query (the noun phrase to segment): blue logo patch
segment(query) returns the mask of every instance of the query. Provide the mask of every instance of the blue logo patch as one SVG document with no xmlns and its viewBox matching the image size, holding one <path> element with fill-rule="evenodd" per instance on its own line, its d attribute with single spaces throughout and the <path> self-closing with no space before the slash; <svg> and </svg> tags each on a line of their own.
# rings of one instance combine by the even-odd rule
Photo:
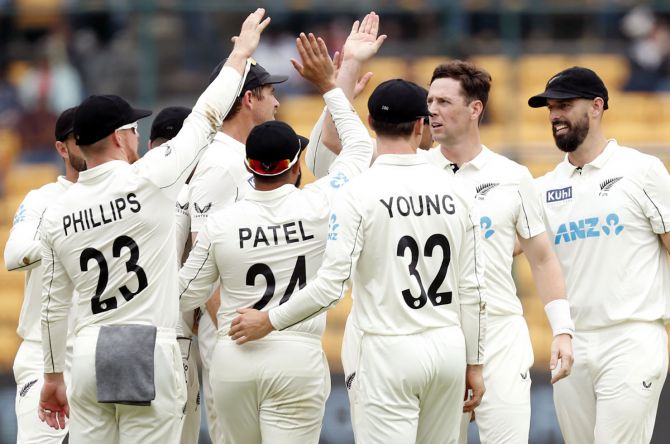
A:
<svg viewBox="0 0 670 444">
<path fill-rule="evenodd" d="M 333 240 L 333 241 L 337 240 L 338 235 L 337 231 L 339 227 L 339 223 L 336 223 L 337 219 L 336 215 L 335 214 L 331 214 L 329 222 L 328 234 L 327 239 L 329 240 Z"/>
<path fill-rule="evenodd" d="M 572 185 L 564 188 L 558 189 L 548 190 L 546 193 L 546 202 L 549 203 L 556 202 L 564 200 L 572 199 Z"/>
<path fill-rule="evenodd" d="M 605 217 L 605 224 L 601 225 L 599 217 L 592 217 L 561 224 L 556 232 L 554 241 L 555 245 L 571 242 L 580 239 L 599 237 L 602 235 L 609 236 L 619 236 L 625 228 L 623 224 L 620 224 L 620 218 L 616 213 L 611 213 Z"/>
<path fill-rule="evenodd" d="M 345 174 L 341 172 L 340 172 L 334 176 L 331 180 L 330 183 L 331 187 L 336 189 L 341 187 L 343 185 L 349 181 L 349 180 Z"/>
<path fill-rule="evenodd" d="M 13 220 L 13 225 L 15 225 L 25 220 L 26 214 L 25 204 L 21 204 L 18 209 Z"/>
<path fill-rule="evenodd" d="M 482 233 L 482 234 L 485 240 L 492 236 L 495 232 L 495 231 L 492 227 L 492 221 L 489 217 L 485 216 L 484 216 L 480 218 L 480 225 Z"/>
</svg>

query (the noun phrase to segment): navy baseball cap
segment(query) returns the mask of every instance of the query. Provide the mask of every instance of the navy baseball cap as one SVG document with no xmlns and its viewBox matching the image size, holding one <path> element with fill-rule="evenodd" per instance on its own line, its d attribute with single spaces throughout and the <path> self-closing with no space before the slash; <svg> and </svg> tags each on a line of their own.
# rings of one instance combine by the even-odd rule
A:
<svg viewBox="0 0 670 444">
<path fill-rule="evenodd" d="M 298 161 L 300 152 L 306 147 L 309 141 L 307 138 L 298 135 L 287 123 L 279 121 L 267 121 L 253 128 L 246 141 L 246 165 L 253 173 L 263 176 L 276 176 L 286 171 Z"/>
<path fill-rule="evenodd" d="M 575 66 L 560 72 L 552 77 L 547 83 L 544 92 L 531 97 L 528 101 L 529 106 L 535 108 L 543 107 L 547 105 L 547 99 L 554 99 L 558 100 L 565 99 L 581 98 L 592 99 L 599 97 L 604 100 L 604 109 L 608 109 L 608 91 L 602 80 L 593 70 L 582 67 Z"/>
<path fill-rule="evenodd" d="M 288 80 L 288 76 L 284 75 L 272 75 L 253 59 L 251 59 L 251 64 L 250 69 L 247 75 L 240 95 L 244 94 L 244 92 L 252 90 L 260 86 L 274 84 L 282 83 Z M 209 78 L 210 85 L 219 74 L 227 59 L 219 63 L 215 68 Z"/>
<path fill-rule="evenodd" d="M 91 95 L 78 106 L 74 116 L 74 123 L 73 128 L 77 145 L 90 145 L 108 136 L 121 126 L 135 122 L 140 119 L 151 115 L 153 111 L 132 108 L 129 103 L 122 98 L 116 95 Z"/>
<path fill-rule="evenodd" d="M 161 138 L 168 140 L 174 138 L 181 129 L 184 121 L 192 111 L 191 108 L 176 106 L 171 107 L 166 107 L 157 114 L 152 124 L 149 139 L 152 141 Z"/>
<path fill-rule="evenodd" d="M 57 141 L 64 142 L 67 138 L 74 130 L 74 117 L 77 107 L 73 107 L 67 109 L 61 113 L 56 122 L 55 129 L 55 138 Z"/>
<path fill-rule="evenodd" d="M 368 102 L 368 110 L 371 117 L 377 122 L 398 123 L 411 122 L 430 115 L 427 106 L 427 90 L 412 82 L 399 79 L 393 79 L 380 83 L 370 96 Z"/>
</svg>

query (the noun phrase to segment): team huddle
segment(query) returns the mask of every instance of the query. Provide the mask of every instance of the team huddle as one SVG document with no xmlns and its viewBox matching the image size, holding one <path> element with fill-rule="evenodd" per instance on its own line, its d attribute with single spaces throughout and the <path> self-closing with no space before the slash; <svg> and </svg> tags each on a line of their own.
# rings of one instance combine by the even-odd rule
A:
<svg viewBox="0 0 670 444">
<path fill-rule="evenodd" d="M 467 443 L 468 423 L 476 420 L 482 443 L 528 443 L 531 416 L 529 370 L 534 360 L 528 329 L 512 276 L 513 256 L 526 254 L 553 333 L 550 362 L 555 408 L 566 444 L 649 443 L 668 366 L 666 323 L 670 317 L 670 176 L 660 160 L 605 138 L 601 122 L 610 97 L 598 74 L 584 67 L 570 67 L 548 80 L 545 91 L 528 99 L 529 107 L 548 109 L 554 141 L 566 158 L 549 174 L 534 180 L 527 168 L 494 152 L 480 142 L 479 128 L 491 88 L 491 75 L 471 63 L 455 60 L 436 66 L 426 88 L 402 79 L 385 80 L 369 95 L 367 123 L 375 139 L 351 105 L 372 75 L 360 71 L 386 40 L 374 11 L 354 23 L 343 48 L 332 59 L 323 39 L 303 33 L 295 40 L 300 60 L 290 60 L 297 72 L 321 93 L 326 106 L 307 140 L 275 117 L 279 104 L 273 92 L 288 77 L 269 74 L 252 56 L 270 20 L 260 8 L 246 18 L 229 55 L 215 70 L 194 108 L 166 107 L 153 121 L 148 154 L 138 157 L 138 120 L 151 115 L 114 95 L 93 95 L 60 116 L 55 127 L 56 149 L 65 162 L 65 176 L 27 195 L 18 212 L 4 252 L 7 269 L 28 272 L 18 331 L 23 340 L 15 359 L 17 443 L 61 443 L 68 432 L 70 443 L 198 443 L 200 428 L 199 360 L 202 364 L 202 393 L 211 441 L 218 443 L 318 443 L 331 378 L 321 343 L 327 312 L 350 290 L 354 302 L 343 333 L 342 360 L 355 439 L 361 443 Z M 318 179 L 301 188 L 301 154 Z"/>
</svg>

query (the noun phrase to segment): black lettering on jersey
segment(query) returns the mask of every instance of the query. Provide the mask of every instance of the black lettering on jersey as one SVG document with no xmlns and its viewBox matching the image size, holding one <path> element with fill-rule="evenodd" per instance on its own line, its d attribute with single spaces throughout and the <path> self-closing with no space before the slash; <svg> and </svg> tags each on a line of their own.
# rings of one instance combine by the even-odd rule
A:
<svg viewBox="0 0 670 444">
<path fill-rule="evenodd" d="M 96 206 L 76 211 L 64 216 L 62 221 L 65 236 L 82 231 L 90 230 L 94 228 L 114 222 L 123 218 L 125 209 L 129 208 L 131 212 L 136 213 L 141 210 L 141 204 L 134 193 L 130 193 L 124 198 L 117 198 L 108 202 L 107 204 L 99 204 Z"/>
<path fill-rule="evenodd" d="M 298 221 L 298 225 L 300 230 L 302 240 L 308 240 L 314 238 L 314 235 L 308 235 L 306 234 L 304 228 L 303 223 L 302 221 Z"/>
<path fill-rule="evenodd" d="M 298 242 L 299 242 L 299 238 L 291 238 L 291 235 L 297 234 L 295 229 L 289 230 L 289 227 L 293 227 L 295 226 L 295 222 L 289 222 L 291 223 L 284 224 L 283 227 L 284 232 L 286 239 L 287 244 Z"/>
<path fill-rule="evenodd" d="M 261 227 L 258 227 L 256 233 L 253 246 L 255 248 L 261 242 L 265 243 L 265 245 L 270 246 L 270 245 Z"/>
<path fill-rule="evenodd" d="M 314 235 L 307 232 L 305 227 L 302 221 L 294 221 L 285 223 L 281 225 L 274 225 L 263 227 L 259 226 L 254 228 L 244 227 L 238 229 L 239 244 L 241 249 L 245 247 L 245 242 L 253 240 L 252 249 L 259 246 L 276 246 L 284 243 L 289 244 L 314 239 Z M 266 231 L 272 231 L 271 235 Z M 283 233 L 283 238 L 279 235 Z"/>
<path fill-rule="evenodd" d="M 246 240 L 250 240 L 252 235 L 252 233 L 251 229 L 247 228 L 240 228 L 239 230 L 239 234 L 240 248 L 242 249 L 244 245 L 244 241 Z"/>
<path fill-rule="evenodd" d="M 433 214 L 438 215 L 443 211 L 450 215 L 455 213 L 455 206 L 453 202 L 453 198 L 449 195 L 441 195 L 436 194 L 432 196 L 428 195 L 388 197 L 388 202 L 381 198 L 380 201 L 389 213 L 389 217 L 392 218 L 396 215 L 405 217 L 410 216 L 421 216 L 425 215 L 429 216 Z"/>
<path fill-rule="evenodd" d="M 128 201 L 131 205 L 130 210 L 135 213 L 137 213 L 141 210 L 141 206 L 138 200 L 137 201 L 137 197 L 134 193 L 130 193 L 126 196 Z"/>
</svg>

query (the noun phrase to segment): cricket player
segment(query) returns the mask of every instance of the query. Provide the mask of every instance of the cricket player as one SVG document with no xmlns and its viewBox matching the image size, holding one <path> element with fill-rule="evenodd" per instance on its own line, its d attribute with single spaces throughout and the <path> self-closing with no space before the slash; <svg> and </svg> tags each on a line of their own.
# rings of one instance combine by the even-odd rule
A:
<svg viewBox="0 0 670 444">
<path fill-rule="evenodd" d="M 488 149 L 480 141 L 479 124 L 485 110 L 491 85 L 491 77 L 487 72 L 468 62 L 454 60 L 436 67 L 432 75 L 427 99 L 433 138 L 441 145 L 424 153 L 426 160 L 444 170 L 467 189 L 477 210 L 482 236 L 482 248 L 487 266 L 485 274 L 488 289 L 487 308 L 488 315 L 486 344 L 487 358 L 484 374 L 486 390 L 481 403 L 474 412 L 482 443 L 518 444 L 528 442 L 531 415 L 529 370 L 533 363 L 533 352 L 528 330 L 512 276 L 513 253 L 517 236 L 530 263 L 534 279 L 554 333 L 551 349 L 550 369 L 554 371 L 560 359 L 561 366 L 552 378 L 552 384 L 569 374 L 572 363 L 571 337 L 574 333 L 561 269 L 545 232 L 541 207 L 528 169 Z M 467 429 L 472 414 L 467 413 L 462 421 L 460 443 L 467 444 Z"/>
<path fill-rule="evenodd" d="M 134 109 L 119 96 L 91 96 L 78 107 L 74 121 L 75 138 L 87 162 L 88 170 L 80 174 L 79 181 L 48 209 L 42 222 L 42 260 L 45 271 L 42 299 L 42 327 L 45 380 L 41 395 L 39 416 L 53 428 L 62 428 L 69 413 L 68 397 L 73 406 L 69 437 L 72 442 L 123 443 L 177 443 L 180 439 L 186 392 L 175 328 L 178 318 L 174 207 L 177 195 L 193 166 L 207 147 L 242 87 L 251 56 L 270 18 L 263 19 L 265 11 L 257 8 L 244 22 L 225 67 L 200 98 L 176 137 L 137 161 L 137 121 L 151 112 Z M 71 386 L 66 397 L 63 375 L 67 316 L 73 286 L 79 295 L 75 332 Z"/>
<path fill-rule="evenodd" d="M 481 370 L 484 359 L 484 339 L 486 332 L 486 305 L 483 286 L 483 267 L 478 224 L 471 214 L 472 200 L 460 191 L 448 175 L 418 157 L 416 151 L 423 132 L 423 118 L 429 114 L 420 86 L 398 79 L 384 82 L 377 87 L 368 100 L 369 122 L 377 136 L 379 156 L 372 167 L 341 190 L 334 203 L 323 265 L 314 280 L 283 304 L 268 311 L 240 310 L 241 315 L 231 323 L 230 335 L 239 345 L 260 338 L 275 330 L 282 332 L 319 315 L 337 303 L 353 280 L 355 292 L 351 320 L 362 333 L 357 371 L 351 383 L 357 406 L 354 410 L 353 424 L 357 441 L 365 443 L 457 443 L 467 375 L 474 397 L 465 404 L 469 410 L 478 404 L 484 391 Z"/>
<path fill-rule="evenodd" d="M 39 397 L 43 382 L 42 336 L 40 322 L 42 275 L 39 227 L 46 207 L 68 189 L 77 179 L 80 172 L 86 170 L 86 163 L 74 140 L 73 127 L 75 108 L 71 108 L 64 111 L 56 121 L 55 132 L 55 148 L 64 161 L 65 175 L 60 177 L 54 182 L 28 193 L 16 212 L 13 225 L 4 252 L 5 263 L 8 271 L 26 272 L 25 280 L 24 299 L 19 317 L 17 333 L 21 336 L 22 342 L 16 355 L 13 368 L 17 389 L 15 404 L 15 411 L 17 419 L 17 444 L 40 443 L 61 443 L 67 432 L 67 428 L 55 430 L 39 420 L 37 412 Z M 72 343 L 68 343 L 65 368 L 68 378 Z"/>
<path fill-rule="evenodd" d="M 201 310 L 197 309 L 182 313 L 177 326 L 177 338 L 180 348 L 187 390 L 187 399 L 182 430 L 181 444 L 198 443 L 201 422 L 199 381 L 197 363 L 199 355 L 197 343 L 194 339 Z M 152 123 L 149 144 L 150 150 L 161 145 L 175 137 L 181 129 L 184 121 L 192 111 L 189 107 L 173 106 L 165 108 L 159 112 Z M 175 232 L 177 251 L 178 266 L 182 267 L 185 250 L 190 250 L 190 218 L 188 213 L 189 187 L 190 175 L 178 195 L 175 211 L 176 230 Z"/>
<path fill-rule="evenodd" d="M 274 85 L 285 82 L 289 76 L 269 74 L 257 61 L 252 61 L 251 67 L 240 93 L 216 134 L 211 147 L 203 156 L 197 167 L 189 184 L 189 200 L 187 208 L 191 223 L 191 238 L 194 243 L 199 232 L 203 230 L 209 215 L 243 198 L 253 187 L 253 178 L 245 166 L 245 142 L 252 128 L 265 121 L 274 120 L 279 104 L 274 94 Z M 210 359 L 216 339 L 216 315 L 219 304 L 219 289 L 215 285 L 213 295 L 202 308 L 204 315 L 199 319 L 198 334 L 198 342 L 202 366 L 203 392 L 209 432 L 213 441 L 217 442 L 221 440 L 209 383 Z M 220 63 L 214 70 L 210 79 L 214 79 L 224 64 Z"/>
<path fill-rule="evenodd" d="M 223 442 L 252 444 L 271 441 L 281 443 L 318 443 L 326 399 L 330 391 L 330 378 L 327 362 L 321 346 L 321 338 L 325 325 L 325 315 L 295 326 L 289 330 L 275 334 L 256 344 L 240 347 L 226 336 L 237 310 L 252 306 L 266 310 L 282 304 L 314 277 L 321 263 L 329 226 L 336 223 L 329 218 L 331 202 L 336 192 L 352 178 L 368 167 L 372 153 L 371 139 L 343 92 L 335 84 L 334 68 L 324 42 L 302 33 L 297 45 L 303 65 L 293 62 L 302 76 L 314 84 L 323 95 L 343 141 L 344 148 L 327 176 L 300 190 L 296 186 L 300 176 L 299 156 L 308 143 L 283 122 L 270 121 L 253 128 L 246 142 L 246 165 L 253 174 L 256 189 L 247 194 L 246 198 L 211 216 L 180 274 L 181 302 L 182 310 L 197 306 L 208 297 L 211 284 L 220 279 L 222 295 L 218 316 L 219 334 L 211 363 L 218 369 L 210 375 Z M 381 42 L 371 35 L 367 43 L 376 51 Z"/>
<path fill-rule="evenodd" d="M 528 99 L 531 107 L 547 107 L 555 144 L 567 155 L 557 168 L 537 180 L 548 235 L 565 274 L 567 293 L 576 329 L 574 340 L 575 363 L 571 376 L 554 384 L 554 400 L 562 433 L 567 444 L 598 443 L 649 443 L 652 436 L 659 397 L 666 377 L 668 364 L 668 344 L 664 324 L 668 319 L 668 300 L 670 296 L 670 271 L 667 254 L 670 248 L 670 176 L 659 159 L 624 146 L 604 136 L 602 121 L 609 100 L 607 88 L 595 72 L 584 67 L 573 67 L 558 73 L 547 82 L 545 91 Z"/>
</svg>

